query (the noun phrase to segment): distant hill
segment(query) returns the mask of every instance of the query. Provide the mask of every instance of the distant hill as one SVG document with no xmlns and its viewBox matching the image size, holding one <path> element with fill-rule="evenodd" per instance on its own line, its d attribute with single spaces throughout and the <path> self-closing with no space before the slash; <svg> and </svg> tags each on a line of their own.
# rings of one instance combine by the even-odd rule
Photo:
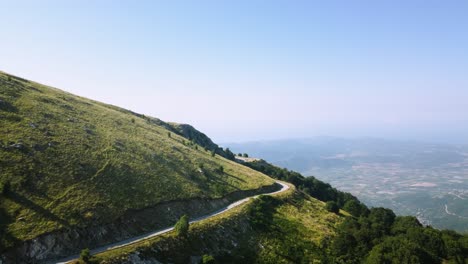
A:
<svg viewBox="0 0 468 264">
<path fill-rule="evenodd" d="M 353 194 L 369 206 L 382 206 L 387 207 L 402 215 L 415 215 L 423 224 L 429 224 L 438 228 L 454 229 L 461 232 L 468 232 L 468 146 L 464 146 L 398 141 L 370 138 L 361 138 L 351 139 L 328 137 L 318 137 L 306 139 L 298 139 L 222 144 L 236 151 L 248 152 L 251 156 L 265 159 L 279 166 L 298 171 L 305 175 L 313 175 L 319 179 L 329 183 L 336 188 Z"/>
<path fill-rule="evenodd" d="M 185 210 L 197 214 L 216 206 L 208 201 L 227 197 L 242 196 L 243 190 L 251 192 L 273 186 L 274 181 L 263 174 L 224 158 L 227 154 L 205 135 L 189 125 L 169 123 L 114 106 L 94 101 L 8 74 L 0 72 L 0 185 L 2 193 L 0 199 L 0 250 L 20 246 L 20 252 L 31 254 L 33 258 L 45 258 L 48 254 L 59 255 L 76 246 L 86 247 L 121 238 L 172 222 Z M 184 201 L 199 201 L 196 203 L 180 203 Z M 152 214 L 147 213 L 154 209 Z"/>
</svg>

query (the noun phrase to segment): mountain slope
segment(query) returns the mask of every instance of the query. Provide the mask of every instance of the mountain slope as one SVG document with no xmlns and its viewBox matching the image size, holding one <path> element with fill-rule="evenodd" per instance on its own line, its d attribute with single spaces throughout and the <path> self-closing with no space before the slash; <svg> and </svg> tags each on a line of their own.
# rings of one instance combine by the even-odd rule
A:
<svg viewBox="0 0 468 264">
<path fill-rule="evenodd" d="M 146 209 L 168 201 L 182 201 L 195 198 L 220 198 L 234 192 L 257 189 L 275 184 L 273 180 L 262 174 L 216 155 L 186 138 L 167 128 L 176 126 L 153 118 L 70 94 L 63 91 L 0 72 L 0 183 L 2 187 L 2 196 L 0 202 L 2 248 L 58 230 L 110 223 L 132 210 Z"/>
<path fill-rule="evenodd" d="M 176 237 L 175 233 L 170 233 L 123 248 L 108 251 L 96 256 L 97 260 L 101 263 L 192 263 L 203 255 L 210 255 L 214 257 L 217 263 L 319 263 L 326 253 L 322 243 L 333 238 L 336 227 L 343 221 L 343 217 L 329 212 L 324 209 L 324 203 L 291 188 L 288 192 L 273 196 L 263 196 L 242 206 L 227 214 L 220 215 L 213 219 L 191 225 L 189 234 L 187 238 Z"/>
</svg>

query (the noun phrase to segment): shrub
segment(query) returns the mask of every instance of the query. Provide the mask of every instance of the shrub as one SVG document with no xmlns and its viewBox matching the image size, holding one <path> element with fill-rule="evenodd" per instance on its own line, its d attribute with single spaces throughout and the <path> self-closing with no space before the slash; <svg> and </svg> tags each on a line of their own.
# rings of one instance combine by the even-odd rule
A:
<svg viewBox="0 0 468 264">
<path fill-rule="evenodd" d="M 202 256 L 202 260 L 201 263 L 204 264 L 214 264 L 215 262 L 215 258 L 213 256 L 209 255 L 206 255 L 206 254 Z"/>
<path fill-rule="evenodd" d="M 175 231 L 177 236 L 179 236 L 183 237 L 187 236 L 189 228 L 189 219 L 187 215 L 183 215 L 175 225 L 174 228 Z"/>
<path fill-rule="evenodd" d="M 336 202 L 333 201 L 329 201 L 327 202 L 325 207 L 327 211 L 337 214 L 339 213 L 339 207 Z"/>
<path fill-rule="evenodd" d="M 9 195 L 11 191 L 11 185 L 9 181 L 8 181 L 4 183 L 3 184 L 1 187 L 1 193 L 5 196 Z"/>
<path fill-rule="evenodd" d="M 87 248 L 85 249 L 83 249 L 80 254 L 80 260 L 84 262 L 85 263 L 90 263 L 91 258 L 91 254 L 89 249 Z"/>
</svg>

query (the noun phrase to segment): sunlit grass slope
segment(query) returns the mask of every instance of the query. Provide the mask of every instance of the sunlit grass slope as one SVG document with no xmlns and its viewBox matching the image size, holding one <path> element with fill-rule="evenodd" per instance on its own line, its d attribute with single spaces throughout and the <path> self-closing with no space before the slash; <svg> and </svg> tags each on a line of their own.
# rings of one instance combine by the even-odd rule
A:
<svg viewBox="0 0 468 264">
<path fill-rule="evenodd" d="M 211 151 L 192 143 L 187 139 L 167 130 L 168 124 L 157 119 L 136 114 L 130 111 L 84 98 L 0 72 L 0 182 L 3 193 L 0 199 L 0 219 L 3 247 L 15 240 L 26 240 L 62 227 L 110 222 L 123 214 L 126 210 L 150 207 L 164 201 L 197 197 L 216 198 L 237 190 L 253 189 L 274 183 L 271 179 L 262 174 L 216 155 L 212 156 Z"/>
<path fill-rule="evenodd" d="M 187 239 L 179 237 L 173 232 L 125 247 L 112 250 L 97 255 L 96 258 L 102 262 L 110 264 L 127 263 L 129 259 L 152 262 L 159 261 L 163 263 L 189 263 L 192 256 L 211 255 L 216 259 L 217 263 L 328 263 L 324 260 L 327 253 L 325 246 L 334 237 L 336 228 L 345 218 L 341 215 L 336 215 L 325 210 L 325 204 L 305 194 L 292 190 L 287 193 L 272 197 L 264 196 L 216 217 L 191 225 Z"/>
</svg>

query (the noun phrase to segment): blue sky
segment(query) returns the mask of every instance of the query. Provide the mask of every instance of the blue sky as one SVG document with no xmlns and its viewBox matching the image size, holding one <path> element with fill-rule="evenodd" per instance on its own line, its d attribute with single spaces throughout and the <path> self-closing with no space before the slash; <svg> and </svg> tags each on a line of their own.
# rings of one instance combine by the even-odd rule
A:
<svg viewBox="0 0 468 264">
<path fill-rule="evenodd" d="M 468 15 L 468 1 L 344 1 L 13 1 L 0 1 L 1 10 L 0 69 L 83 96 L 120 106 L 165 120 L 192 124 L 218 141 L 230 141 L 306 137 L 321 135 L 356 137 L 360 136 L 468 143 Z"/>
</svg>

